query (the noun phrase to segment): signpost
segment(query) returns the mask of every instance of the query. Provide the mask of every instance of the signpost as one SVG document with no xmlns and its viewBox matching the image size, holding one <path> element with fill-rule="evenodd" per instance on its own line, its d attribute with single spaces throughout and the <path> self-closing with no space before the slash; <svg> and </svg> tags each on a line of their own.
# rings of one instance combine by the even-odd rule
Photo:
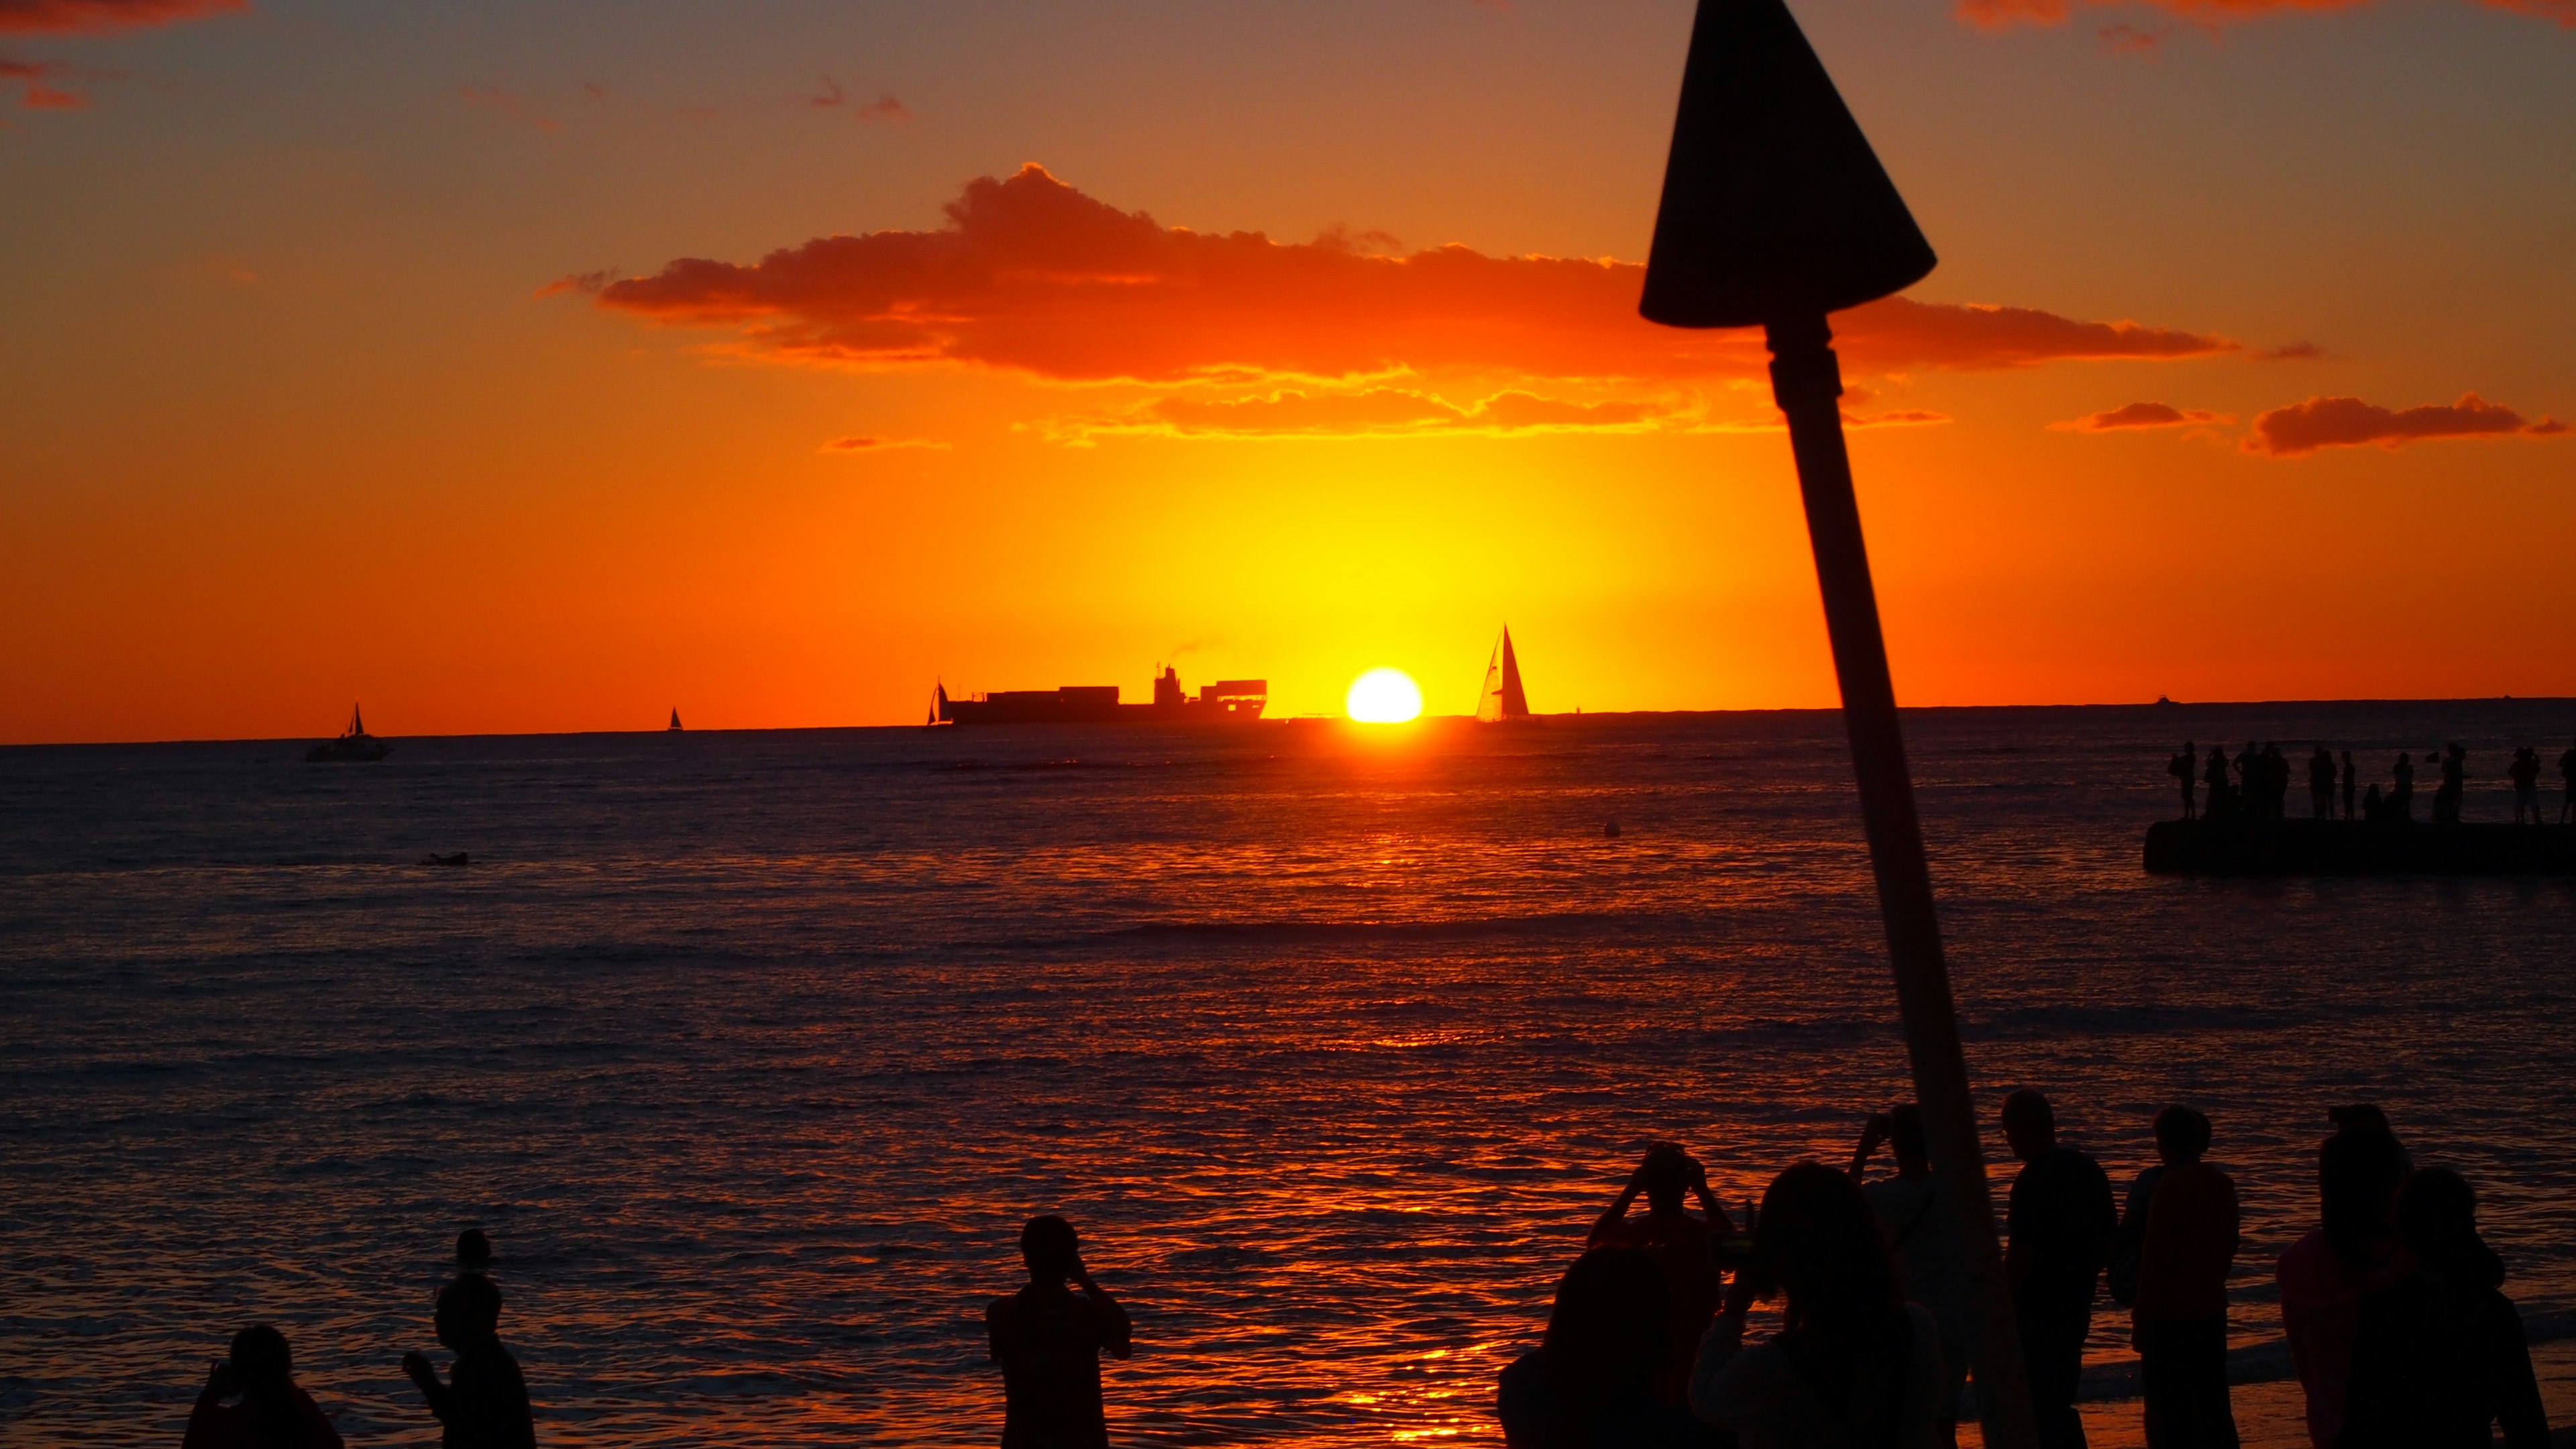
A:
<svg viewBox="0 0 2576 1449">
<path fill-rule="evenodd" d="M 1690 47 L 1641 309 L 1649 320 L 1679 327 L 1765 327 L 1775 399 L 1786 416 L 1802 490 L 1912 1070 L 1943 1212 L 1975 1281 L 1982 1329 L 1972 1358 L 1985 1441 L 1996 1449 L 2035 1449 L 2037 1440 L 2011 1299 L 1996 1242 L 1993 1210 L 1841 423 L 1841 384 L 1826 314 L 1889 295 L 1929 274 L 1937 260 L 1782 0 L 1701 0 Z"/>
</svg>

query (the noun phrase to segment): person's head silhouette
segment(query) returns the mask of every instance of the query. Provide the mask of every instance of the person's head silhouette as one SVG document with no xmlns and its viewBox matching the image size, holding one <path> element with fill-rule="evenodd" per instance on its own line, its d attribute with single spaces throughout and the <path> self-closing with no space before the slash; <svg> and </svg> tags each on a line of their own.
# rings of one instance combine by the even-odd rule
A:
<svg viewBox="0 0 2576 1449">
<path fill-rule="evenodd" d="M 255 1324 L 242 1328 L 230 1342 L 228 1358 L 216 1364 L 208 1387 L 219 1399 L 238 1393 L 270 1443 L 298 1443 L 303 1431 L 300 1395 L 293 1380 L 291 1352 L 282 1334 L 269 1324 Z"/>
<path fill-rule="evenodd" d="M 2153 1131 L 2160 1158 L 2168 1165 L 2181 1165 L 2199 1162 L 2209 1147 L 2213 1133 L 2212 1125 L 2205 1115 L 2187 1106 L 2173 1104 L 2162 1109 L 2154 1120 Z"/>
<path fill-rule="evenodd" d="M 2023 1088 L 2010 1093 L 2002 1107 L 2002 1122 L 2008 1143 L 2018 1159 L 2028 1162 L 2053 1149 L 2055 1145 L 2056 1126 L 2052 1106 L 2046 1097 L 2035 1089 Z"/>
<path fill-rule="evenodd" d="M 493 1250 L 487 1235 L 479 1228 L 468 1228 L 459 1235 L 455 1249 L 458 1266 L 463 1272 L 487 1272 L 493 1260 Z"/>
<path fill-rule="evenodd" d="M 1915 1177 L 1929 1171 L 1928 1147 L 1918 1103 L 1908 1102 L 1892 1106 L 1889 1111 L 1889 1139 L 1902 1176 Z"/>
<path fill-rule="evenodd" d="M 1653 1214 L 1667 1216 L 1682 1212 L 1686 1195 L 1692 1180 L 1692 1158 L 1676 1143 L 1664 1142 L 1650 1148 L 1638 1170 L 1639 1184 Z"/>
<path fill-rule="evenodd" d="M 1579 1256 L 1560 1281 L 1542 1343 L 1543 1361 L 1567 1427 L 1580 1427 L 1605 1406 L 1650 1395 L 1653 1371 L 1666 1358 L 1671 1313 L 1669 1295 L 1661 1270 L 1647 1253 L 1634 1249 L 1598 1247 Z"/>
<path fill-rule="evenodd" d="M 2365 1267 L 2380 1259 L 2392 1234 L 2395 1198 L 2410 1169 L 2407 1154 L 2375 1107 L 2337 1109 L 2338 1131 L 2320 1145 L 2318 1175 L 2321 1228 L 2329 1248 L 2349 1266 Z"/>
<path fill-rule="evenodd" d="M 464 1274 L 452 1281 L 438 1293 L 435 1312 L 435 1332 L 440 1345 L 461 1352 L 495 1336 L 502 1305 L 502 1294 L 489 1278 L 480 1274 Z"/>
<path fill-rule="evenodd" d="M 1901 1305 L 1898 1281 L 1870 1203 L 1848 1175 L 1805 1161 L 1782 1172 L 1765 1191 L 1751 1249 L 1757 1288 L 1777 1287 L 1787 1298 L 1783 1327 L 1833 1334 L 1878 1323 Z"/>
<path fill-rule="evenodd" d="M 2484 1243 L 2476 1228 L 2474 1193 L 2458 1173 L 2439 1167 L 2414 1172 L 2399 1193 L 2395 1209 L 2396 1229 L 2422 1271 L 2435 1278 L 2489 1288 L 2501 1285 L 2506 1275 L 2503 1261 Z"/>
<path fill-rule="evenodd" d="M 1024 1260 L 1033 1282 L 1041 1284 L 1059 1284 L 1073 1275 L 1080 1262 L 1079 1239 L 1068 1221 L 1057 1215 L 1043 1215 L 1029 1220 L 1021 1231 L 1020 1244 Z"/>
</svg>

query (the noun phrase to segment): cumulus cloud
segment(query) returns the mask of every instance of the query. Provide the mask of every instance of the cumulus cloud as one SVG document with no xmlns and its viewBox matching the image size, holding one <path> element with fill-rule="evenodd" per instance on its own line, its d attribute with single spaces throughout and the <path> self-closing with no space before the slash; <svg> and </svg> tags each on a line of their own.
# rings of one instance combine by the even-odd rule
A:
<svg viewBox="0 0 2576 1449">
<path fill-rule="evenodd" d="M 2567 425 L 2551 417 L 2532 422 L 2512 408 L 2487 402 L 2472 391 L 2450 405 L 2426 405 L 2394 410 L 2348 396 L 2321 396 L 2256 416 L 2253 435 L 2242 444 L 2246 451 L 2277 457 L 2301 456 L 2322 448 L 2376 444 L 2393 448 L 2411 442 L 2433 439 L 2520 436 L 2541 437 L 2567 432 Z"/>
<path fill-rule="evenodd" d="M 0 0 L 0 33 L 74 33 L 107 31 L 154 26 L 246 8 L 246 0 Z"/>
<path fill-rule="evenodd" d="M 880 367 L 965 364 L 1065 380 L 1311 377 L 1478 371 L 1548 378 L 1758 377 L 1767 361 L 1758 332 L 1662 329 L 1636 316 L 1643 266 L 1611 259 L 1488 255 L 1459 244 L 1383 256 L 1338 230 L 1309 243 L 1280 243 L 1259 232 L 1198 233 L 1100 203 L 1030 163 L 1008 179 L 978 178 L 948 207 L 945 227 L 817 238 L 747 265 L 686 257 L 649 276 L 564 284 L 594 294 L 600 306 L 661 324 L 733 328 L 738 351 L 777 360 Z M 1858 373 L 1916 368 L 2002 369 L 2077 358 L 2188 358 L 2243 350 L 2228 338 L 2128 321 L 2084 321 L 2032 308 L 1936 303 L 1893 297 L 1835 317 L 1844 363 Z"/>
<path fill-rule="evenodd" d="M 2313 11 L 2352 8 L 2369 0 L 2148 0 L 2170 12 L 2206 26 L 2281 11 Z M 2003 29 L 2022 23 L 2052 25 L 2068 20 L 2074 0 L 1958 0 L 1957 12 L 1962 19 L 1987 29 Z M 2478 0 L 2481 4 L 2556 20 L 2562 26 L 2576 27 L 2576 0 Z M 2086 0 L 2095 5 L 2123 3 L 2123 0 Z"/>
<path fill-rule="evenodd" d="M 2164 402 L 2147 401 L 2134 403 L 2049 426 L 2057 430 L 2091 432 L 2165 428 L 2190 425 L 2233 422 L 2233 418 L 2206 410 L 2177 408 Z"/>
</svg>

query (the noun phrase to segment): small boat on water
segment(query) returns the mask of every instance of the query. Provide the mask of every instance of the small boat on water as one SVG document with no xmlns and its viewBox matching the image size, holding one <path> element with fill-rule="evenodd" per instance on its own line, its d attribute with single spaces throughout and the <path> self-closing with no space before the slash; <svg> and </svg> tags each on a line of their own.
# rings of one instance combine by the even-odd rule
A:
<svg viewBox="0 0 2576 1449">
<path fill-rule="evenodd" d="M 367 762 L 383 760 L 390 751 L 390 745 L 366 732 L 358 705 L 353 704 L 352 719 L 347 729 L 334 740 L 314 745 L 306 752 L 304 759 L 309 762 Z"/>
<path fill-rule="evenodd" d="M 675 706 L 671 712 L 666 732 L 676 733 L 683 732 L 683 724 Z"/>
<path fill-rule="evenodd" d="M 2425 874 L 2466 875 L 2576 875 L 2576 827 L 2487 823 L 2437 825 L 2411 822 L 2224 818 L 2161 821 L 2150 827 L 2145 842 L 2145 869 L 2152 874 L 2243 876 Z"/>
<path fill-rule="evenodd" d="M 1490 723 L 1530 720 L 1531 715 L 1511 638 L 1506 625 L 1491 655 L 1479 698 L 1476 719 Z"/>
</svg>

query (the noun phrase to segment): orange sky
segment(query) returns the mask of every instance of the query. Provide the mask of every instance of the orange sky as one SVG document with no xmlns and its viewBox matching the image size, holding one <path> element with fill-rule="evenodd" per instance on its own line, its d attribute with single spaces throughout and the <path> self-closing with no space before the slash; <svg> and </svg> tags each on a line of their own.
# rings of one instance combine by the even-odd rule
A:
<svg viewBox="0 0 2576 1449">
<path fill-rule="evenodd" d="M 930 691 L 1118 682 L 1137 698 L 1162 659 L 1190 679 L 1268 676 L 1277 713 L 1326 711 L 1366 666 L 1413 672 L 1435 712 L 1463 711 L 1508 620 L 1539 710 L 1807 706 L 1834 698 L 1792 474 L 1751 335 L 1654 329 L 1633 316 L 1689 9 L 1680 3 L 1030 7 L 783 4 L 661 15 L 583 4 L 354 17 L 322 4 L 0 0 L 0 186 L 0 611 L 0 741 L 327 734 L 355 697 L 389 734 L 652 727 L 675 704 L 696 727 L 909 723 Z M 2564 259 L 2576 226 L 2576 15 L 2561 4 L 2176 4 L 1798 7 L 1944 262 L 1913 294 L 1837 317 L 1856 464 L 1902 700 L 1915 703 L 2575 693 L 2576 284 Z"/>
</svg>

